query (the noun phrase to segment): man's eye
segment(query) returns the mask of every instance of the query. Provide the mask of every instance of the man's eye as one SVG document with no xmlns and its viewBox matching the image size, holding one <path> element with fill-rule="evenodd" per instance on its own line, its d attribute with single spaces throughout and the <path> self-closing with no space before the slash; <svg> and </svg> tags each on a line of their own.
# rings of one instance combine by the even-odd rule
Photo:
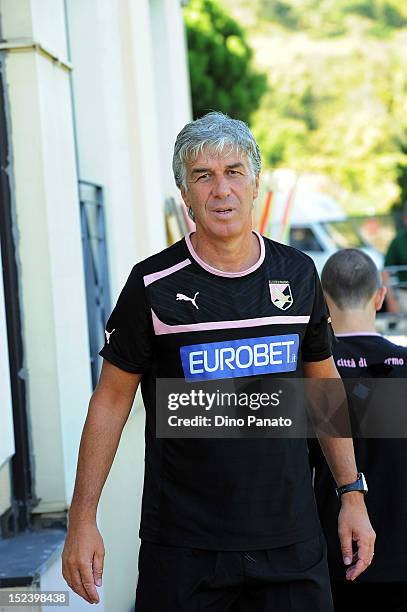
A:
<svg viewBox="0 0 407 612">
<path fill-rule="evenodd" d="M 237 175 L 241 173 L 235 170 L 231 170 L 230 169 L 229 174 L 233 175 Z"/>
<path fill-rule="evenodd" d="M 209 177 L 209 174 L 205 173 L 207 174 L 200 175 L 197 180 L 199 181 L 203 179 L 205 179 Z"/>
</svg>

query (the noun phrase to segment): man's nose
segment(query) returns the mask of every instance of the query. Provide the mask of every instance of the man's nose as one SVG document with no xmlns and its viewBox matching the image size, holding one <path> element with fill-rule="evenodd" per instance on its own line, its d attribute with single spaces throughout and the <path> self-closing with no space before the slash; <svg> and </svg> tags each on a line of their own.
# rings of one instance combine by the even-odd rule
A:
<svg viewBox="0 0 407 612">
<path fill-rule="evenodd" d="M 215 177 L 213 182 L 212 189 L 213 196 L 217 198 L 222 199 L 227 198 L 231 191 L 229 183 L 228 178 L 222 175 L 223 176 Z"/>
</svg>

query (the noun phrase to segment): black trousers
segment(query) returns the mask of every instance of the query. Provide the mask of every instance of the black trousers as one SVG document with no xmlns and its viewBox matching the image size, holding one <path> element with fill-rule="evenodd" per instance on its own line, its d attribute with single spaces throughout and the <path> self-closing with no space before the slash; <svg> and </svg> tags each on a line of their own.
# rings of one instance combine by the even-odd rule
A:
<svg viewBox="0 0 407 612">
<path fill-rule="evenodd" d="M 139 576 L 137 588 L 135 611 L 142 612 L 333 612 L 333 608 L 326 557 L 326 545 L 322 534 L 309 540 L 284 547 L 269 550 L 233 552 L 227 551 L 213 551 L 165 546 L 142 541 L 139 558 Z"/>
<path fill-rule="evenodd" d="M 381 583 L 373 583 L 363 582 L 359 583 L 356 581 L 352 583 L 348 582 L 332 582 L 332 589 L 335 612 L 361 612 L 365 610 L 369 612 L 407 612 L 407 582 Z"/>
</svg>

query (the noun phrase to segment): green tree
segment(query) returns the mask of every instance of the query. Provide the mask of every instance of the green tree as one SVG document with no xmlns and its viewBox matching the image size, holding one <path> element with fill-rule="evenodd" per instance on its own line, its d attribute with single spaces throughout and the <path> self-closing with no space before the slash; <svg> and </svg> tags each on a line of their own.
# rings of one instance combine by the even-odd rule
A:
<svg viewBox="0 0 407 612">
<path fill-rule="evenodd" d="M 267 76 L 256 70 L 252 61 L 253 52 L 246 41 L 245 33 L 239 24 L 233 19 L 213 0 L 191 0 L 184 10 L 187 35 L 189 68 L 194 119 L 212 110 L 219 110 L 249 123 L 251 114 L 258 108 L 261 98 L 267 87 Z"/>
</svg>

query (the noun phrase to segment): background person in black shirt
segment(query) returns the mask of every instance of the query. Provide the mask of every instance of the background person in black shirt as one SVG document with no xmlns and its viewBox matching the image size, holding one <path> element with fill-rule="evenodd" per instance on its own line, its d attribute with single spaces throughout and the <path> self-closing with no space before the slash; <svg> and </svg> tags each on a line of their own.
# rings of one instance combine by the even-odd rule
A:
<svg viewBox="0 0 407 612">
<path fill-rule="evenodd" d="M 332 583 L 335 612 L 349 612 L 367 609 L 371 612 L 401 612 L 407 609 L 407 439 L 356 438 L 354 442 L 357 467 L 365 473 L 369 486 L 366 502 L 371 520 L 377 534 L 374 562 L 354 584 L 350 584 L 345 580 L 335 519 L 338 509 L 338 501 L 333 491 L 333 480 L 317 442 L 310 441 L 310 462 L 315 468 L 315 491 L 320 517 L 328 544 L 328 557 Z M 345 249 L 334 254 L 327 262 L 322 272 L 321 280 L 332 319 L 333 327 L 338 341 L 333 347 L 335 363 L 343 378 L 407 378 L 407 349 L 393 344 L 375 331 L 375 317 L 382 304 L 386 290 L 381 285 L 379 272 L 370 257 L 357 249 Z"/>
</svg>

